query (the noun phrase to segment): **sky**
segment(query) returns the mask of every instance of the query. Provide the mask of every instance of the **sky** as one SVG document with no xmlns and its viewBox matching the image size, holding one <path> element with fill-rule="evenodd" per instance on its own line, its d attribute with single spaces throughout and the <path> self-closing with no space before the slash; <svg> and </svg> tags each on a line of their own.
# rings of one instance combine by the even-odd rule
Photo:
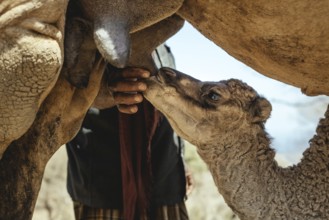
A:
<svg viewBox="0 0 329 220">
<path fill-rule="evenodd" d="M 297 163 L 302 155 L 302 153 L 308 145 L 308 141 L 313 135 L 320 116 L 322 118 L 326 105 L 322 103 L 329 103 L 329 98 L 323 96 L 309 97 L 301 93 L 299 88 L 293 87 L 262 75 L 235 59 L 229 55 L 219 47 L 202 35 L 188 23 L 186 22 L 183 28 L 175 35 L 168 40 L 167 43 L 174 55 L 177 70 L 183 72 L 203 81 L 217 81 L 225 79 L 234 78 L 242 80 L 251 86 L 260 94 L 269 100 L 272 105 L 272 113 L 270 118 L 266 124 L 267 131 L 273 139 L 272 146 L 280 156 L 288 160 L 289 164 Z M 322 104 L 311 114 L 307 114 L 320 98 Z M 299 105 L 299 108 L 294 107 Z"/>
</svg>

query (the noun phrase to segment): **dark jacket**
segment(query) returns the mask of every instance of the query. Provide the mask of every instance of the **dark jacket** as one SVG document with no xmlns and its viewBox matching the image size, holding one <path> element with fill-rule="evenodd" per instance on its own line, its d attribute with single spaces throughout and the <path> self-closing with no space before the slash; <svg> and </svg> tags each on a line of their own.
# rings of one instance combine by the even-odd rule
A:
<svg viewBox="0 0 329 220">
<path fill-rule="evenodd" d="M 118 129 L 118 112 L 116 108 L 113 108 L 104 110 L 90 109 L 86 116 L 82 128 L 74 139 L 67 144 L 68 160 L 68 176 L 67 187 L 70 195 L 74 201 L 78 201 L 88 206 L 100 208 L 122 208 L 122 197 L 119 136 Z M 183 163 L 181 155 L 181 149 L 175 143 L 173 136 L 173 131 L 167 120 L 163 117 L 161 120 L 152 140 L 151 150 L 152 168 L 152 179 L 153 183 L 152 187 L 151 204 L 156 206 L 161 205 L 170 205 L 183 201 L 185 193 L 185 175 Z"/>
</svg>

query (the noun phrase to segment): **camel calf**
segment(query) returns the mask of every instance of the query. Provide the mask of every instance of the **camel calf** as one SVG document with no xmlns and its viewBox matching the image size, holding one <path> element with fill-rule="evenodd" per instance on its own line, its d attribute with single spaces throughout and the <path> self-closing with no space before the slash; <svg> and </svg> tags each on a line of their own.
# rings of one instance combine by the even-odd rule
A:
<svg viewBox="0 0 329 220">
<path fill-rule="evenodd" d="M 286 168 L 280 167 L 274 159 L 275 153 L 270 146 L 270 139 L 264 128 L 264 124 L 270 115 L 271 111 L 271 104 L 264 98 L 258 95 L 254 89 L 239 80 L 234 79 L 217 82 L 203 82 L 169 68 L 162 68 L 156 77 L 151 78 L 148 82 L 148 89 L 144 94 L 147 99 L 167 117 L 175 131 L 182 137 L 196 146 L 201 157 L 207 164 L 219 191 L 223 196 L 226 202 L 242 220 L 288 219 L 306 219 L 310 220 L 329 219 L 329 109 L 325 114 L 325 118 L 321 119 L 317 128 L 317 133 L 310 141 L 310 147 L 304 152 L 304 156 L 298 165 Z"/>
</svg>

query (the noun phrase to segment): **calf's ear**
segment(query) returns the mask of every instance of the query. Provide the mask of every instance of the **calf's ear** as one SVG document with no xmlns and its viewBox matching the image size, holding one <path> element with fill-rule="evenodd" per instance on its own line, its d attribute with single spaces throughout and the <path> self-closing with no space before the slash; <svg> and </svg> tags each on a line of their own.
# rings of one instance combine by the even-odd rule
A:
<svg viewBox="0 0 329 220">
<path fill-rule="evenodd" d="M 261 122 L 265 122 L 270 116 L 272 109 L 272 107 L 269 101 L 266 99 L 262 97 L 259 97 L 253 101 L 250 107 L 250 111 L 252 119 L 252 122 L 256 123 Z"/>
</svg>

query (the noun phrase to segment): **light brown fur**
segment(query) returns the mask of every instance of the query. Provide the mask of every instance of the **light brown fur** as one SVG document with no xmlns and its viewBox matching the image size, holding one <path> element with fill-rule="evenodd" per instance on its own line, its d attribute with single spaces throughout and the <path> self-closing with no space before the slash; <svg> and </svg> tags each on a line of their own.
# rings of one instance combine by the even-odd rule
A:
<svg viewBox="0 0 329 220">
<path fill-rule="evenodd" d="M 60 72 L 63 61 L 63 49 L 64 19 L 67 0 L 34 0 L 30 1 L 24 0 L 5 0 L 0 2 L 0 105 L 0 158 L 10 143 L 23 135 L 32 124 L 35 119 L 38 109 L 55 84 Z"/>
<path fill-rule="evenodd" d="M 66 15 L 67 0 L 2 0 L 0 4 L 0 106 L 1 113 L 0 118 L 0 159 L 10 143 L 23 135 L 32 124 L 41 104 L 53 88 L 63 67 L 62 72 L 72 84 L 80 88 L 87 87 L 91 70 L 94 65 L 95 56 L 98 49 L 112 64 L 117 66 L 132 65 L 146 68 L 156 73 L 156 67 L 151 58 L 151 52 L 158 46 L 175 33 L 182 27 L 184 20 L 176 15 L 171 16 L 180 7 L 182 0 L 165 1 L 152 4 L 148 1 L 135 1 L 127 7 L 116 8 L 114 4 L 124 4 L 124 1 L 88 1 L 91 5 L 88 12 L 83 8 L 84 4 L 79 5 L 83 0 L 71 0 Z M 94 37 L 94 29 L 103 28 L 115 36 L 123 35 L 130 41 L 123 44 L 126 55 L 131 52 L 131 56 L 123 57 L 124 62 L 119 64 L 111 58 L 110 51 L 102 51 L 102 44 L 108 41 L 101 42 Z M 129 20 L 129 27 L 120 25 L 121 16 L 125 16 L 122 21 Z M 112 25 L 119 28 L 114 30 L 106 29 Z M 65 14 L 67 23 L 64 31 Z M 117 55 L 115 47 L 112 52 Z M 64 35 L 65 37 L 65 52 L 64 49 Z M 120 36 L 117 40 L 122 43 Z"/>
<path fill-rule="evenodd" d="M 271 112 L 271 104 L 264 98 L 260 97 L 254 89 L 239 80 L 228 80 L 217 82 L 203 82 L 168 68 L 164 68 L 159 72 L 159 76 L 150 80 L 149 88 L 145 94 L 146 98 L 168 118 L 175 131 L 198 148 L 198 152 L 203 159 L 207 163 L 219 191 L 223 196 L 226 202 L 239 217 L 244 220 L 285 219 L 289 220 L 294 219 L 329 219 L 329 109 L 326 113 L 325 118 L 321 119 L 317 128 L 317 134 L 310 140 L 310 146 L 304 153 L 304 157 L 298 165 L 286 168 L 281 168 L 274 159 L 275 153 L 270 144 L 270 139 L 264 128 L 264 124 Z"/>
</svg>

